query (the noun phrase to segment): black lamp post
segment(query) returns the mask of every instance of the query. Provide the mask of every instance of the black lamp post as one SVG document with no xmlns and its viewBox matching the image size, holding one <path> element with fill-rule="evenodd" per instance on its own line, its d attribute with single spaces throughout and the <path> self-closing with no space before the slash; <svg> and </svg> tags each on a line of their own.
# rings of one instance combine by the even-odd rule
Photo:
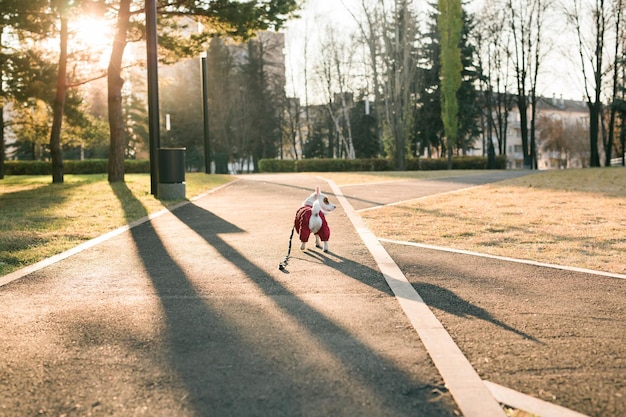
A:
<svg viewBox="0 0 626 417">
<path fill-rule="evenodd" d="M 146 20 L 146 39 L 147 57 L 148 101 L 149 125 L 150 174 L 151 178 L 151 194 L 158 198 L 158 150 L 160 146 L 159 113 L 158 78 L 157 34 L 156 0 L 145 0 Z"/>
</svg>

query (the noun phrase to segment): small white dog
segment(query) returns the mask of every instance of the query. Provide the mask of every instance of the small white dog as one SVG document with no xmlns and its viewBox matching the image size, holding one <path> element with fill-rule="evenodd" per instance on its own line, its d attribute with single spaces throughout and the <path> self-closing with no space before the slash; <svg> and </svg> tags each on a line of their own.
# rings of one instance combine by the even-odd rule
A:
<svg viewBox="0 0 626 417">
<path fill-rule="evenodd" d="M 297 211 L 294 223 L 294 227 L 299 236 L 301 243 L 300 249 L 305 251 L 310 234 L 313 233 L 316 239 L 316 247 L 323 249 L 324 252 L 328 252 L 328 242 L 330 235 L 330 230 L 324 214 L 328 214 L 337 207 L 330 203 L 327 196 L 320 192 L 319 185 L 314 192 L 302 203 L 302 207 Z M 323 248 L 321 243 L 323 241 Z"/>
</svg>

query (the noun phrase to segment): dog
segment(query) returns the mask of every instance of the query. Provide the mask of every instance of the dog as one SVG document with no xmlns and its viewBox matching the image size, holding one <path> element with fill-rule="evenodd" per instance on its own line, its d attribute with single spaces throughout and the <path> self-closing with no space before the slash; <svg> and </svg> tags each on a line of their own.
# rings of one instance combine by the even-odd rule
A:
<svg viewBox="0 0 626 417">
<path fill-rule="evenodd" d="M 311 233 L 315 234 L 316 243 L 316 247 L 323 250 L 326 254 L 328 251 L 328 243 L 330 236 L 330 229 L 326 220 L 325 215 L 335 210 L 336 206 L 329 202 L 328 198 L 325 194 L 321 193 L 319 186 L 317 186 L 315 192 L 310 195 L 302 204 L 296 213 L 294 224 L 294 230 L 298 233 L 301 244 L 300 249 L 305 250 Z"/>
</svg>

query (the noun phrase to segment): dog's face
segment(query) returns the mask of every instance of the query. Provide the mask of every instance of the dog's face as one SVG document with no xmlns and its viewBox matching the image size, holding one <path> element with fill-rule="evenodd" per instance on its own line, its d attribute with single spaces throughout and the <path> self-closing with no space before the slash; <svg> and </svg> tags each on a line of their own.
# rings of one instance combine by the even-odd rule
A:
<svg viewBox="0 0 626 417">
<path fill-rule="evenodd" d="M 312 206 L 317 201 L 318 201 L 323 212 L 327 213 L 332 211 L 337 207 L 331 203 L 326 195 L 320 192 L 320 188 L 316 186 L 316 191 L 312 194 L 304 201 L 303 206 Z"/>
</svg>

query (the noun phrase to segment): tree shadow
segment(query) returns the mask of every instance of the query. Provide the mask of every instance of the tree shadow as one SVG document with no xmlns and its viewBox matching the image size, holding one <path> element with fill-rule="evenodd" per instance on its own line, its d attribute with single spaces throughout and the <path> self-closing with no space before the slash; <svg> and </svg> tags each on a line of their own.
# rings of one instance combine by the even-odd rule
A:
<svg viewBox="0 0 626 417">
<path fill-rule="evenodd" d="M 488 311 L 469 302 L 460 297 L 453 292 L 443 287 L 423 282 L 417 282 L 413 281 L 412 285 L 420 295 L 428 306 L 441 310 L 462 318 L 473 317 L 493 324 L 507 331 L 511 332 L 536 343 L 545 344 L 531 335 L 513 327 L 493 317 Z"/>
<path fill-rule="evenodd" d="M 494 324 L 508 331 L 512 332 L 536 343 L 543 343 L 534 337 L 503 322 L 494 318 L 489 312 L 461 298 L 452 292 L 442 287 L 422 282 L 412 282 L 413 287 L 424 300 L 428 306 L 453 314 L 459 317 L 474 317 Z M 371 276 L 371 269 L 348 259 L 332 253 L 326 254 L 322 252 L 311 250 L 307 250 L 305 254 L 330 266 L 359 281 L 386 292 L 391 293 L 388 286 L 384 284 L 386 288 L 382 288 L 373 281 L 361 279 L 365 276 Z"/>
<path fill-rule="evenodd" d="M 317 348 L 309 352 L 298 351 L 299 340 L 292 340 L 293 335 L 271 323 L 271 317 L 259 317 L 258 312 L 249 319 L 258 322 L 260 336 L 241 334 L 242 329 L 229 326 L 204 304 L 185 279 L 183 271 L 170 265 L 169 279 L 163 278 L 163 267 L 149 266 L 155 286 L 164 300 L 165 313 L 178 325 L 170 328 L 172 344 L 171 361 L 193 395 L 194 408 L 201 414 L 228 415 L 246 415 L 234 406 L 240 401 L 254 402 L 257 408 L 254 415 L 369 415 L 375 407 L 375 412 L 398 416 L 410 416 L 421 410 L 425 415 L 442 416 L 454 415 L 455 404 L 433 398 L 433 389 L 446 389 L 399 368 L 389 359 L 379 354 L 303 300 L 228 243 L 220 234 L 241 232 L 239 228 L 210 212 L 193 204 L 176 209 L 173 214 L 205 241 L 258 288 L 273 302 L 279 315 L 288 317 L 306 331 L 304 339 L 313 338 Z M 320 349 L 341 365 L 338 370 L 327 365 L 310 363 L 308 357 Z M 204 370 L 216 362 L 233 366 L 231 375 L 213 376 L 207 381 Z M 188 343 L 198 343 L 193 366 L 183 367 L 179 364 L 188 353 Z M 177 282 L 176 289 L 195 297 L 170 301 L 168 290 L 173 279 Z M 206 383 L 223 384 L 232 388 L 221 391 L 220 396 L 212 395 Z M 258 386 L 270 391 L 262 403 L 253 398 Z M 358 276 L 356 264 L 350 266 L 353 278 Z M 253 392 L 231 392 L 241 386 Z M 154 259 L 154 249 L 150 249 L 146 256 Z M 359 398 L 365 392 L 370 393 L 370 398 Z M 188 303 L 194 299 L 195 309 Z M 350 386 L 343 385 L 347 379 Z"/>
<path fill-rule="evenodd" d="M 178 264 L 173 258 L 153 226 L 153 220 L 132 228 L 130 232 L 146 272 L 162 306 L 165 346 L 152 346 L 154 358 L 166 358 L 167 362 L 158 364 L 166 375 L 150 384 L 151 389 L 162 389 L 164 383 L 169 385 L 179 380 L 186 394 L 180 401 L 180 407 L 191 409 L 194 415 L 201 416 L 223 415 L 240 416 L 249 415 L 256 405 L 249 402 L 259 401 L 258 406 L 280 409 L 280 405 L 267 397 L 265 380 L 275 373 L 272 363 L 263 359 L 263 354 L 254 346 L 249 346 L 249 341 L 239 328 L 224 320 L 220 312 L 210 306 L 192 283 L 183 266 Z M 211 233 L 238 233 L 242 230 L 222 220 L 210 222 Z M 288 392 L 293 382 L 284 378 L 272 383 L 272 388 L 279 392 Z M 132 193 L 123 185 L 114 186 L 115 194 L 126 199 L 133 198 Z M 292 400 L 291 406 L 298 409 L 298 398 Z M 177 387 L 167 386 L 171 390 Z"/>
<path fill-rule="evenodd" d="M 353 279 L 391 296 L 394 294 L 383 278 L 381 273 L 377 270 L 332 252 L 325 253 L 321 251 L 313 249 L 308 249 L 302 253 L 313 260 L 323 263 L 332 268 L 341 272 L 345 275 Z"/>
</svg>

